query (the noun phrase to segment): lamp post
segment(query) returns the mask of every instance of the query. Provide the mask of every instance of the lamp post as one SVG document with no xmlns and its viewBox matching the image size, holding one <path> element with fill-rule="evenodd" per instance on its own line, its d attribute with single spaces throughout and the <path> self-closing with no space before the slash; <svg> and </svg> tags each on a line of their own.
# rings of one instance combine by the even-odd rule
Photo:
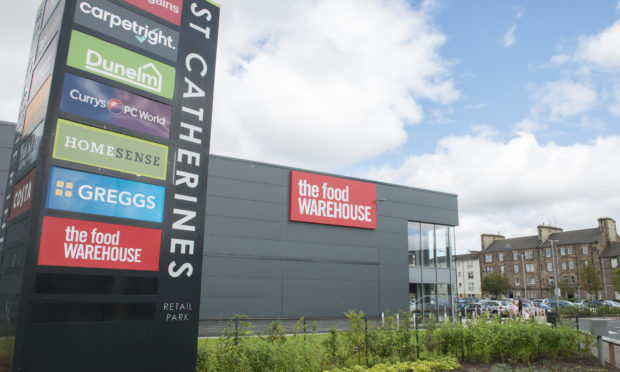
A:
<svg viewBox="0 0 620 372">
<path fill-rule="evenodd" d="M 555 252 L 555 248 L 554 243 L 558 244 L 559 240 L 546 239 L 550 242 L 551 246 L 552 254 L 552 265 L 554 269 L 553 271 L 554 273 L 554 285 L 555 289 L 554 293 L 556 301 L 556 311 L 559 311 L 559 306 L 558 302 L 559 298 L 559 292 L 557 282 L 558 284 L 557 267 Z"/>
<path fill-rule="evenodd" d="M 524 297 L 527 298 L 527 286 L 525 273 L 525 269 L 524 258 L 525 254 L 523 253 L 521 253 L 522 263 L 523 280 L 524 290 Z"/>
</svg>

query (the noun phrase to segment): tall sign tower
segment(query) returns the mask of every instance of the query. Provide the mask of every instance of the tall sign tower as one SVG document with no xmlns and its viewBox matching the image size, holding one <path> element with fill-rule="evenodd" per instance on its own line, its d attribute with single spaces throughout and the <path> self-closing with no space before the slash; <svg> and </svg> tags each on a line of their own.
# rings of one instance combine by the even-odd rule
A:
<svg viewBox="0 0 620 372">
<path fill-rule="evenodd" d="M 38 11 L 12 157 L 0 232 L 0 371 L 163 371 L 195 371 L 199 314 L 207 172 L 219 14 L 219 6 L 210 0 L 45 0 Z"/>
</svg>

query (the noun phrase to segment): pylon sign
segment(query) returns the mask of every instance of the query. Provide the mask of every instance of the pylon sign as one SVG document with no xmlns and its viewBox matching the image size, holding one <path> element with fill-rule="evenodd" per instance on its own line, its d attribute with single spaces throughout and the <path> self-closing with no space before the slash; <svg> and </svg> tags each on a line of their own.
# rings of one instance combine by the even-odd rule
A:
<svg viewBox="0 0 620 372">
<path fill-rule="evenodd" d="M 38 11 L 17 126 L 0 229 L 0 350 L 0 370 L 21 371 L 132 371 L 195 371 L 196 363 L 208 161 L 216 52 L 220 7 L 210 0 L 44 0 Z"/>
</svg>

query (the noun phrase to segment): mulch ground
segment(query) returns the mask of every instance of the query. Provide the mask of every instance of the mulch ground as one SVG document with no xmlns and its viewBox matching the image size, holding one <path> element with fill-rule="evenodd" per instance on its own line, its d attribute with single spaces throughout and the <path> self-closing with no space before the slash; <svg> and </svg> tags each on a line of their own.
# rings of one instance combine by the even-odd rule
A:
<svg viewBox="0 0 620 372">
<path fill-rule="evenodd" d="M 618 368 L 606 367 L 601 367 L 597 358 L 593 356 L 585 354 L 568 358 L 564 358 L 553 361 L 545 361 L 534 363 L 528 366 L 527 364 L 519 364 L 513 365 L 509 364 L 493 363 L 486 364 L 469 362 L 461 363 L 462 367 L 457 371 L 468 372 L 531 372 L 561 372 L 565 371 L 569 372 L 573 371 L 577 372 L 613 371 L 620 371 Z"/>
</svg>

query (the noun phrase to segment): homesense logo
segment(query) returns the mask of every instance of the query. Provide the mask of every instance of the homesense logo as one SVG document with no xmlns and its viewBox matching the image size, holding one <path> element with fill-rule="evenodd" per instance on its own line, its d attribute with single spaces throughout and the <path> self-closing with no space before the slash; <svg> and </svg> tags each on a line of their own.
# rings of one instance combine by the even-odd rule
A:
<svg viewBox="0 0 620 372">
<path fill-rule="evenodd" d="M 86 1 L 81 1 L 76 5 L 75 22 L 82 25 L 106 34 L 144 49 L 155 52 L 172 61 L 176 61 L 176 52 L 179 34 L 175 31 L 169 28 L 158 24 L 148 19 L 107 1 L 95 0 L 90 0 Z"/>
<path fill-rule="evenodd" d="M 119 89 L 67 73 L 64 80 L 60 106 L 61 110 L 125 128 L 138 131 L 167 139 L 169 135 L 172 113 L 172 107 Z"/>
<path fill-rule="evenodd" d="M 175 69 L 169 66 L 131 51 L 74 30 L 72 33 L 67 65 L 102 76 L 157 94 L 166 98 L 172 99 L 174 94 L 174 83 Z"/>
</svg>

